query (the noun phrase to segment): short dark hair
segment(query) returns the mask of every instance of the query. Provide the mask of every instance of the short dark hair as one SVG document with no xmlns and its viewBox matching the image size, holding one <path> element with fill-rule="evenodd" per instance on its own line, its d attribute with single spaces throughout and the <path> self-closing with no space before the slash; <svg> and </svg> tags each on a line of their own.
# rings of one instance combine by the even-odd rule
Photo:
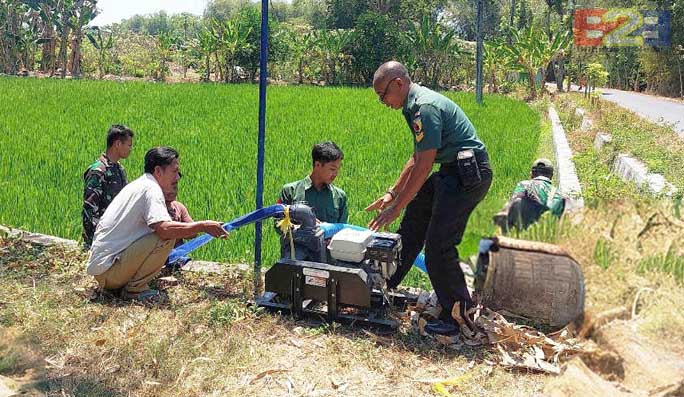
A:
<svg viewBox="0 0 684 397">
<path fill-rule="evenodd" d="M 541 158 L 534 161 L 531 172 L 533 177 L 543 176 L 549 178 L 549 179 L 553 178 L 554 170 L 553 163 L 549 159 Z"/>
<path fill-rule="evenodd" d="M 128 137 L 134 138 L 134 133 L 128 126 L 122 125 L 114 124 L 116 125 L 112 125 L 108 131 L 106 140 L 107 144 L 107 148 L 111 148 L 113 144 L 117 141 L 124 141 Z"/>
<path fill-rule="evenodd" d="M 147 151 L 145 158 L 144 173 L 153 173 L 156 166 L 165 167 L 171 164 L 173 160 L 179 158 L 179 153 L 175 149 L 168 147 L 156 147 Z"/>
<path fill-rule="evenodd" d="M 319 143 L 314 145 L 312 149 L 312 165 L 314 165 L 317 161 L 323 164 L 343 159 L 344 157 L 343 153 L 339 147 L 335 143 L 330 141 Z"/>
</svg>

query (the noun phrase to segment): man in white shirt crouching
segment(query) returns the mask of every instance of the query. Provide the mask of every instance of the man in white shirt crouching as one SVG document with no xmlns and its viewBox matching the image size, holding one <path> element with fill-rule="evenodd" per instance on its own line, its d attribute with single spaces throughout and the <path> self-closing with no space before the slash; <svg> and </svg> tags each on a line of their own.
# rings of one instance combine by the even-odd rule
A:
<svg viewBox="0 0 684 397">
<path fill-rule="evenodd" d="M 163 191 L 175 190 L 181 175 L 179 167 L 179 155 L 176 150 L 166 147 L 154 147 L 145 154 L 145 173 L 140 177 L 123 188 L 105 211 L 96 229 L 88 263 L 87 273 L 94 276 L 102 289 L 111 290 L 122 289 L 122 298 L 143 301 L 159 297 L 159 291 L 150 289 L 149 283 L 162 269 L 177 239 L 187 238 L 203 232 L 208 233 L 215 237 L 227 237 L 228 233 L 221 227 L 221 223 L 209 220 L 189 223 L 173 222 L 167 210 Z"/>
</svg>

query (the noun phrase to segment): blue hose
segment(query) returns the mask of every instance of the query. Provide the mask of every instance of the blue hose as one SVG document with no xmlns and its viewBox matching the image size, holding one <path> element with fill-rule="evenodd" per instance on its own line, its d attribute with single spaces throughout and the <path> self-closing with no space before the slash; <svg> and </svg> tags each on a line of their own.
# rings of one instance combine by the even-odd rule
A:
<svg viewBox="0 0 684 397">
<path fill-rule="evenodd" d="M 242 226 L 271 217 L 275 215 L 283 214 L 285 210 L 285 206 L 281 204 L 277 204 L 268 207 L 262 208 L 223 224 L 222 227 L 228 232 L 236 229 Z M 173 264 L 178 260 L 185 257 L 190 253 L 211 241 L 214 237 L 208 234 L 204 234 L 191 240 L 172 250 L 168 260 L 168 264 Z M 365 231 L 370 229 L 354 225 L 338 223 L 326 223 L 324 222 L 319 225 L 327 240 L 343 229 L 351 229 L 359 231 Z M 424 254 L 421 252 L 416 258 L 413 265 L 422 271 L 426 273 L 425 260 Z"/>
<path fill-rule="evenodd" d="M 369 230 L 369 229 L 354 225 L 339 223 L 322 223 L 318 226 L 324 231 L 324 236 L 327 240 L 343 229 L 350 229 L 360 231 L 365 231 Z M 417 268 L 425 273 L 427 273 L 425 265 L 425 259 L 424 254 L 422 251 L 416 258 L 413 264 Z"/>
<path fill-rule="evenodd" d="M 280 214 L 284 213 L 285 206 L 281 204 L 277 204 L 271 206 L 262 208 L 249 213 L 241 217 L 235 219 L 222 225 L 223 229 L 229 232 L 242 226 Z M 173 263 L 178 259 L 187 255 L 191 252 L 206 244 L 211 241 L 214 237 L 209 234 L 205 234 L 191 240 L 172 250 L 168 260 L 169 263 Z"/>
</svg>

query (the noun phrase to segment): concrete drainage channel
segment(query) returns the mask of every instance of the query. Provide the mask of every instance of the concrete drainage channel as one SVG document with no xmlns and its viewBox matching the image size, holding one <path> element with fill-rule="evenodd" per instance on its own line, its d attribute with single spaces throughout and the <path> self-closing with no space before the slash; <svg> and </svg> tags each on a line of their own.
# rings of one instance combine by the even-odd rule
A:
<svg viewBox="0 0 684 397">
<path fill-rule="evenodd" d="M 648 167 L 641 161 L 629 155 L 620 153 L 616 155 L 611 168 L 611 172 L 619 177 L 626 182 L 634 182 L 641 190 L 654 195 L 662 195 L 670 197 L 677 193 L 677 188 L 660 174 L 649 172 Z M 600 131 L 595 137 L 594 142 L 594 149 L 600 152 L 606 150 L 611 147 L 613 140 L 611 135 Z M 593 122 L 586 114 L 585 110 L 581 108 L 577 108 L 575 114 L 583 118 L 581 128 L 582 132 L 589 132 L 593 126 Z"/>
<path fill-rule="evenodd" d="M 557 174 L 559 182 L 559 189 L 562 194 L 566 195 L 569 199 L 566 205 L 566 210 L 574 210 L 584 208 L 584 202 L 581 188 L 572 157 L 572 151 L 568 143 L 562 124 L 554 106 L 550 105 L 548 111 L 552 126 L 554 148 L 556 157 L 557 167 Z"/>
</svg>

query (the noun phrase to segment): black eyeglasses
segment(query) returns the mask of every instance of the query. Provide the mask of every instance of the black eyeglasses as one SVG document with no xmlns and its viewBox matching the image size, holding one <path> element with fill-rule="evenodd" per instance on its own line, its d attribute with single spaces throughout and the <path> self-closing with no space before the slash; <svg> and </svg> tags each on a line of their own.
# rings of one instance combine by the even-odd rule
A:
<svg viewBox="0 0 684 397">
<path fill-rule="evenodd" d="M 393 79 L 392 79 L 388 82 L 382 95 L 379 95 L 379 101 L 382 103 L 384 103 L 384 99 L 391 84 L 393 82 L 397 79 L 395 78 Z"/>
</svg>

